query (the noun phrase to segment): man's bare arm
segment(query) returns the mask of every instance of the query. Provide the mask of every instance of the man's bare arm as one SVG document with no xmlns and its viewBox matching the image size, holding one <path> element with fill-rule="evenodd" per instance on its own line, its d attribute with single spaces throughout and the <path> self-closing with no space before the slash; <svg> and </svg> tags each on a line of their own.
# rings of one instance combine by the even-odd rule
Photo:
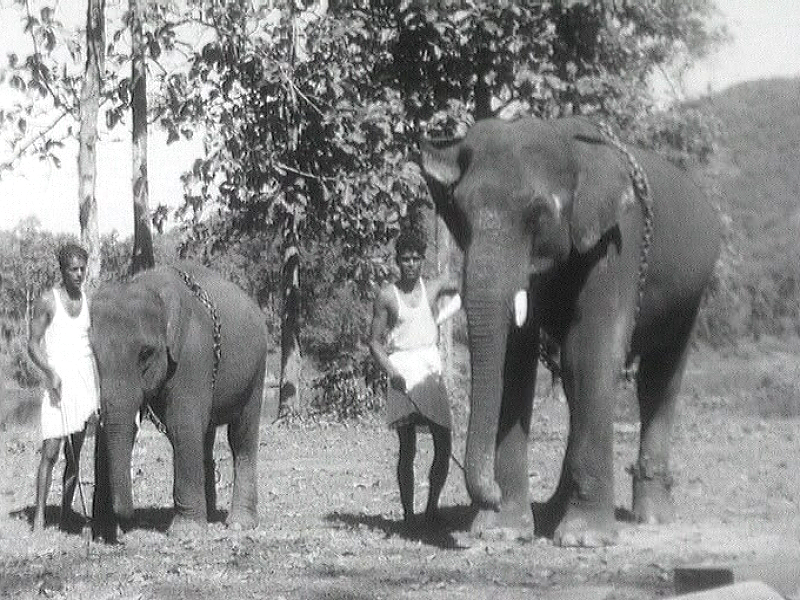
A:
<svg viewBox="0 0 800 600">
<path fill-rule="evenodd" d="M 388 332 L 393 298 L 388 288 L 382 288 L 378 294 L 374 302 L 373 315 L 369 343 L 370 350 L 373 357 L 387 375 L 392 386 L 401 389 L 405 389 L 405 380 L 396 370 L 390 362 L 384 341 Z"/>
<path fill-rule="evenodd" d="M 32 361 L 43 373 L 45 386 L 49 389 L 60 392 L 61 379 L 48 362 L 43 345 L 44 334 L 52 320 L 55 308 L 53 295 L 48 292 L 41 297 L 34 305 L 32 318 L 30 326 L 30 334 L 28 342 L 28 353 Z"/>
</svg>

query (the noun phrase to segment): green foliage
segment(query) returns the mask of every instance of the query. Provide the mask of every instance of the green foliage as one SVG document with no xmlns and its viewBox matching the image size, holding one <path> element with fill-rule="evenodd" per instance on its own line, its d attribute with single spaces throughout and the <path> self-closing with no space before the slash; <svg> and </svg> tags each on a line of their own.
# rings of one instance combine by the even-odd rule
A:
<svg viewBox="0 0 800 600">
<path fill-rule="evenodd" d="M 414 161 L 420 135 L 457 135 L 478 118 L 531 113 L 545 118 L 580 113 L 614 121 L 627 139 L 646 143 L 682 163 L 707 158 L 715 128 L 700 112 L 659 112 L 649 83 L 654 73 L 683 67 L 708 50 L 722 35 L 709 23 L 714 9 L 711 0 L 560 3 L 441 0 L 437 2 L 346 0 L 330 4 L 324 16 L 284 0 L 267 3 L 197 1 L 187 8 L 151 2 L 144 30 L 152 69 L 152 119 L 167 131 L 170 141 L 202 134 L 206 151 L 184 176 L 185 202 L 178 212 L 186 233 L 180 254 L 210 263 L 256 297 L 276 335 L 282 294 L 281 267 L 285 246 L 296 245 L 301 257 L 303 343 L 315 356 L 333 365 L 339 357 L 364 354 L 358 339 L 365 335 L 371 286 L 389 277 L 391 264 L 385 251 L 405 218 L 413 221 L 430 201 Z M 76 80 L 57 66 L 58 47 L 73 48 L 72 63 L 82 62 L 75 37 L 61 34 L 44 14 L 30 25 L 44 44 L 29 62 L 14 58 L 6 73 L 26 91 L 32 89 L 74 115 Z M 118 125 L 131 102 L 125 21 L 107 36 L 109 48 L 103 92 L 108 128 Z M 104 276 L 124 277 L 124 253 L 116 242 L 104 250 Z M 0 118 L 16 128 L 15 144 L 20 148 L 26 108 Z M 177 50 L 188 42 L 191 49 L 185 62 Z M 160 207 L 153 217 L 162 222 L 166 212 Z"/>
<path fill-rule="evenodd" d="M 370 387 L 365 384 L 365 373 L 361 365 L 350 365 L 344 368 L 338 367 L 330 368 L 314 384 L 315 397 L 310 406 L 310 414 L 316 418 L 323 416 L 339 421 L 345 421 L 363 418 L 379 411 L 382 407 L 382 395 L 377 388 Z"/>
<path fill-rule="evenodd" d="M 800 145 L 800 121 L 796 108 L 800 79 L 741 84 L 713 97 L 700 108 L 722 125 L 715 153 L 709 164 L 696 171 L 700 179 L 720 206 L 725 216 L 727 235 L 716 277 L 700 317 L 699 338 L 718 346 L 769 336 L 790 337 L 800 335 L 800 249 L 797 244 L 800 234 L 798 215 L 798 192 L 800 188 L 800 174 L 797 169 L 794 149 Z"/>
</svg>

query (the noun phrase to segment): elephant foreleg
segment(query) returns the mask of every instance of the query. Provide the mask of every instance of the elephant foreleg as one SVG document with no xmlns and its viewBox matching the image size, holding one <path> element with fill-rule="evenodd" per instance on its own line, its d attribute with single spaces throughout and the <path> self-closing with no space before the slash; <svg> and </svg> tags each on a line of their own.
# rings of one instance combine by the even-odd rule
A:
<svg viewBox="0 0 800 600">
<path fill-rule="evenodd" d="M 259 439 L 260 416 L 262 400 L 264 371 L 263 367 L 256 377 L 249 396 L 240 413 L 228 426 L 228 438 L 233 458 L 233 491 L 230 511 L 226 522 L 228 526 L 237 529 L 250 529 L 258 525 L 257 463 Z"/>
<path fill-rule="evenodd" d="M 569 405 L 569 436 L 560 480 L 556 493 L 549 503 L 552 522 L 559 522 L 553 534 L 556 545 L 593 547 L 614 544 L 618 536 L 614 513 L 613 427 L 616 396 L 624 360 L 629 321 L 624 314 L 612 318 L 613 311 L 604 315 L 597 315 L 595 322 L 570 333 L 565 344 L 562 363 L 564 387 Z"/>
<path fill-rule="evenodd" d="M 169 436 L 173 449 L 173 493 L 175 516 L 170 528 L 175 534 L 185 529 L 189 530 L 207 522 L 206 499 L 206 476 L 204 446 L 205 432 L 208 424 L 186 422 L 176 426 L 168 426 Z"/>
<path fill-rule="evenodd" d="M 108 460 L 109 460 L 105 429 L 103 425 L 99 424 L 96 431 L 95 440 L 94 473 L 95 485 L 92 503 L 92 527 L 94 539 L 100 539 L 110 544 L 117 543 L 117 521 L 113 511 Z"/>
</svg>

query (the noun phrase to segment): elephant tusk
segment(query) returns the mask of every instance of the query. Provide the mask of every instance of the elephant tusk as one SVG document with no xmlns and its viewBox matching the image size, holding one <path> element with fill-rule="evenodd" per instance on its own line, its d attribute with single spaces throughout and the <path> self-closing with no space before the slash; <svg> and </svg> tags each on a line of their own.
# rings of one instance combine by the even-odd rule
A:
<svg viewBox="0 0 800 600">
<path fill-rule="evenodd" d="M 521 327 L 524 325 L 527 318 L 528 300 L 526 290 L 522 289 L 514 295 L 514 311 L 515 323 L 517 327 Z"/>
</svg>

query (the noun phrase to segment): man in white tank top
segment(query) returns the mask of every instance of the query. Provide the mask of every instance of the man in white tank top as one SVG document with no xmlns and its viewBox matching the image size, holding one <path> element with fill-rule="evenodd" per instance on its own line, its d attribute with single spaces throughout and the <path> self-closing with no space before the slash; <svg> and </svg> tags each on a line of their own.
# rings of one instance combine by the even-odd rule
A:
<svg viewBox="0 0 800 600">
<path fill-rule="evenodd" d="M 421 269 L 426 247 L 425 240 L 414 231 L 402 231 L 396 242 L 396 258 L 401 278 L 394 284 L 385 284 L 376 297 L 369 345 L 374 358 L 387 375 L 389 382 L 386 410 L 388 425 L 398 431 L 399 447 L 397 475 L 405 524 L 414 526 L 414 460 L 416 452 L 416 427 L 428 428 L 433 438 L 434 456 L 429 475 L 429 494 L 425 512 L 426 521 L 430 524 L 437 520 L 438 501 L 448 473 L 451 450 L 451 416 L 449 402 L 442 378 L 442 364 L 437 345 L 438 333 L 435 315 L 439 297 L 459 291 L 455 282 L 432 280 L 425 282 L 421 276 Z"/>
<path fill-rule="evenodd" d="M 29 356 L 42 372 L 44 390 L 41 411 L 42 451 L 36 479 L 36 506 L 33 524 L 33 531 L 43 530 L 45 523 L 45 508 L 54 466 L 63 440 L 67 442 L 64 447 L 65 462 L 60 521 L 61 529 L 70 529 L 78 520 L 78 516 L 72 509 L 72 502 L 79 475 L 79 458 L 85 435 L 87 421 L 95 415 L 99 407 L 99 392 L 94 360 L 88 338 L 89 310 L 85 296 L 80 289 L 86 276 L 87 254 L 82 247 L 68 242 L 59 248 L 58 259 L 63 284 L 45 293 L 35 304 L 28 346 Z"/>
</svg>

